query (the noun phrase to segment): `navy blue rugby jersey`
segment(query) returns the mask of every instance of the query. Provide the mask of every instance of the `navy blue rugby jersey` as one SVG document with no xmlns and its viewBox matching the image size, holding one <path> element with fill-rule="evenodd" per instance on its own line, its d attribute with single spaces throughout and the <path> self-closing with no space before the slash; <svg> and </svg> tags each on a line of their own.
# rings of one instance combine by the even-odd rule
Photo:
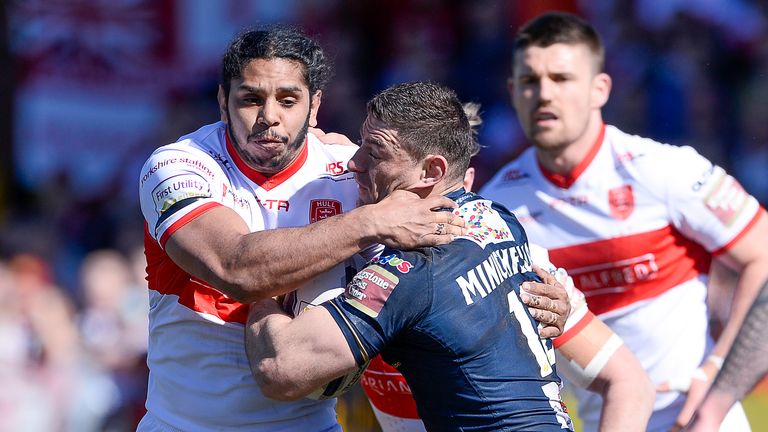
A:
<svg viewBox="0 0 768 432">
<path fill-rule="evenodd" d="M 536 324 L 519 298 L 520 284 L 527 280 L 540 280 L 532 270 L 526 234 L 514 215 L 502 206 L 463 189 L 448 195 L 460 205 L 454 212 L 466 220 L 470 233 L 446 245 L 409 251 L 386 249 L 354 276 L 342 295 L 323 305 L 331 314 L 343 332 L 359 365 L 379 354 L 404 375 L 413 393 L 419 414 L 428 430 L 446 431 L 557 431 L 573 429 L 560 398 L 560 381 L 554 369 L 554 354 L 551 341 L 539 339 Z"/>
</svg>

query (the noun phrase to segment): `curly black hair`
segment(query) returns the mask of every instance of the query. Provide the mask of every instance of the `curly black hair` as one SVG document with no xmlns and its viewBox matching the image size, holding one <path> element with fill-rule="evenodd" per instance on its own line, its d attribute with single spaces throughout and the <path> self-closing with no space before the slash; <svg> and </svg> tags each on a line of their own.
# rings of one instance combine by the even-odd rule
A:
<svg viewBox="0 0 768 432">
<path fill-rule="evenodd" d="M 295 61 L 303 65 L 303 76 L 311 94 L 323 89 L 332 76 L 332 67 L 319 44 L 296 28 L 287 26 L 274 26 L 260 29 L 251 29 L 238 34 L 232 41 L 222 59 L 221 82 L 225 95 L 229 95 L 231 80 L 242 77 L 243 70 L 253 59 L 268 59 L 281 58 Z"/>
</svg>

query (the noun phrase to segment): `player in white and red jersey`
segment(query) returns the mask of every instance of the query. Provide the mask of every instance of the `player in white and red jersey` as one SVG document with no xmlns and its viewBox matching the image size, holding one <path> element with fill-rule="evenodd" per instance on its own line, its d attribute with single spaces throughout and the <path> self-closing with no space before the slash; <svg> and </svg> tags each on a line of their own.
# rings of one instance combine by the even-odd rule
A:
<svg viewBox="0 0 768 432">
<path fill-rule="evenodd" d="M 235 38 L 224 57 L 222 83 L 218 97 L 222 121 L 205 127 L 155 151 L 144 165 L 139 183 L 141 207 L 146 223 L 145 241 L 150 298 L 149 381 L 147 413 L 139 426 L 139 431 L 245 431 L 339 430 L 333 401 L 278 402 L 264 397 L 252 377 L 244 345 L 244 326 L 250 302 L 285 293 L 305 283 L 333 288 L 345 283 L 344 261 L 367 245 L 379 242 L 405 245 L 442 244 L 461 232 L 451 212 L 431 212 L 433 208 L 456 207 L 452 200 L 445 198 L 423 200 L 412 194 L 398 194 L 389 201 L 352 210 L 357 198 L 357 186 L 345 169 L 347 161 L 357 148 L 321 144 L 307 129 L 315 124 L 323 85 L 329 75 L 321 47 L 296 30 L 249 31 Z"/>
<path fill-rule="evenodd" d="M 685 424 L 733 341 L 736 332 L 761 283 L 768 277 L 768 250 L 761 244 L 768 235 L 768 219 L 764 210 L 732 177 L 688 147 L 675 147 L 628 134 L 602 123 L 601 109 L 610 94 L 611 78 L 602 71 L 604 54 L 600 38 L 589 24 L 569 14 L 549 13 L 532 20 L 518 33 L 509 88 L 522 128 L 533 147 L 505 167 L 480 191 L 484 196 L 504 204 L 517 215 L 532 241 L 548 249 L 553 264 L 566 268 L 586 296 L 591 309 L 624 340 L 662 391 L 658 396 L 648 430 L 668 430 L 676 424 Z M 716 345 L 710 338 L 706 303 L 708 270 L 712 257 L 721 257 L 726 264 L 741 272 L 730 318 Z M 599 396 L 579 391 L 579 413 L 583 416 L 588 430 L 594 430 L 600 407 Z M 749 430 L 743 412 L 733 412 L 721 430 Z"/>
</svg>

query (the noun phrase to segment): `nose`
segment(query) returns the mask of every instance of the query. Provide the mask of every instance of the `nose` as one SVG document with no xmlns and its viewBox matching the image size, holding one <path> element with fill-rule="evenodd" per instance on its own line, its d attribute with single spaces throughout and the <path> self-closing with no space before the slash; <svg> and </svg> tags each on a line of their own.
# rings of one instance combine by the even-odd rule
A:
<svg viewBox="0 0 768 432">
<path fill-rule="evenodd" d="M 366 168 L 364 160 L 365 158 L 362 157 L 362 149 L 358 149 L 353 156 L 347 163 L 347 167 L 350 172 L 359 173 L 365 172 Z"/>
<path fill-rule="evenodd" d="M 263 104 L 258 114 L 257 120 L 259 124 L 269 127 L 279 124 L 278 116 L 278 112 L 277 101 L 267 100 Z"/>
<path fill-rule="evenodd" d="M 540 80 L 539 85 L 539 96 L 540 100 L 545 101 L 549 101 L 552 99 L 555 89 L 555 83 L 550 79 L 545 77 Z"/>
</svg>

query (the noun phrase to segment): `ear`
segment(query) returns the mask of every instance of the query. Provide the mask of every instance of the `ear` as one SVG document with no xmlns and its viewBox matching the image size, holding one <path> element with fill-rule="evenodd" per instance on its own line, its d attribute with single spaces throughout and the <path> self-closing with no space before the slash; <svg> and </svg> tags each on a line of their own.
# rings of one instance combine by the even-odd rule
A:
<svg viewBox="0 0 768 432">
<path fill-rule="evenodd" d="M 317 115 L 320 104 L 321 104 L 322 92 L 321 90 L 317 90 L 311 99 L 310 109 L 309 126 L 312 127 L 317 127 Z"/>
<path fill-rule="evenodd" d="M 227 106 L 228 102 L 223 88 L 220 84 L 218 88 L 217 99 L 219 107 L 221 121 L 228 124 L 228 115 Z"/>
<path fill-rule="evenodd" d="M 510 100 L 514 105 L 514 76 L 511 76 L 507 78 L 507 89 L 509 96 Z"/>
<path fill-rule="evenodd" d="M 465 172 L 463 180 L 463 186 L 466 191 L 471 192 L 474 181 L 476 172 L 475 168 L 470 166 Z"/>
<path fill-rule="evenodd" d="M 448 165 L 447 161 L 444 156 L 428 154 L 425 158 L 422 165 L 422 170 L 419 181 L 422 187 L 429 187 L 434 186 L 442 181 L 446 176 Z"/>
<path fill-rule="evenodd" d="M 592 79 L 592 109 L 601 109 L 608 101 L 612 85 L 612 81 L 609 75 L 605 73 L 599 73 Z"/>
</svg>

